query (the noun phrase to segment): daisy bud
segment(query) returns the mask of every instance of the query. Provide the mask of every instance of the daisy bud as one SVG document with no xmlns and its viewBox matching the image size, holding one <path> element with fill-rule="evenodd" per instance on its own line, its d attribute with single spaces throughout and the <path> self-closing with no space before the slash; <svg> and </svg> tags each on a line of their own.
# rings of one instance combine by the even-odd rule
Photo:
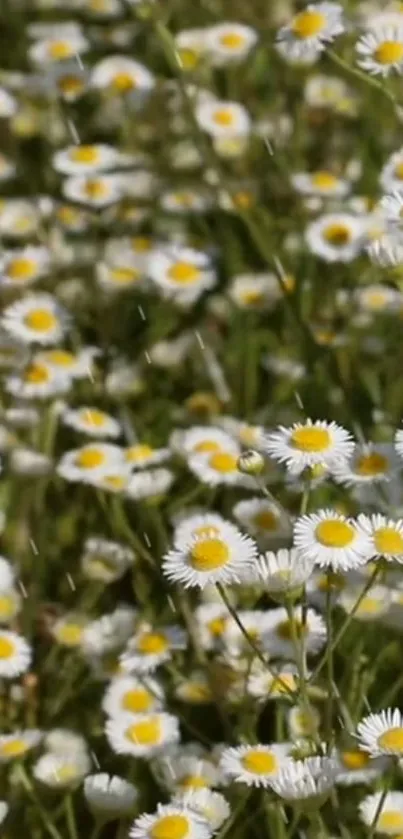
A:
<svg viewBox="0 0 403 839">
<path fill-rule="evenodd" d="M 237 464 L 238 471 L 250 475 L 259 475 L 264 471 L 265 463 L 263 456 L 255 450 L 250 449 L 239 456 Z"/>
</svg>

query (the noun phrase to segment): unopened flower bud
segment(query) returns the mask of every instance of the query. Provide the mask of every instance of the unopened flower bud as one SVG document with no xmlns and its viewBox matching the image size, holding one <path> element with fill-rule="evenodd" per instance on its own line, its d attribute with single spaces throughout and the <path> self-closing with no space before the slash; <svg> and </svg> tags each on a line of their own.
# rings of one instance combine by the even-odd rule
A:
<svg viewBox="0 0 403 839">
<path fill-rule="evenodd" d="M 257 451 L 251 449 L 241 454 L 239 458 L 238 457 L 237 467 L 240 472 L 250 475 L 260 475 L 263 471 L 265 467 L 265 462 L 263 456 Z"/>
</svg>

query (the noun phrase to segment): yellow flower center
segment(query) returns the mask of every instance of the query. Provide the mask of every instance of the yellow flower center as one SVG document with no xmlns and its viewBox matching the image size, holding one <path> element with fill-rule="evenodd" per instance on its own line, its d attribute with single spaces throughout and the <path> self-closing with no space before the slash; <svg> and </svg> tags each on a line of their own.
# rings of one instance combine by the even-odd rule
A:
<svg viewBox="0 0 403 839">
<path fill-rule="evenodd" d="M 379 554 L 399 554 L 403 552 L 403 538 L 401 534 L 392 527 L 383 527 L 375 531 L 374 538 L 375 546 Z"/>
<path fill-rule="evenodd" d="M 137 269 L 120 267 L 121 268 L 117 268 L 111 269 L 110 273 L 110 277 L 112 281 L 119 285 L 129 285 L 139 279 L 141 275 Z"/>
<path fill-rule="evenodd" d="M 318 35 L 324 28 L 326 24 L 326 18 L 324 14 L 309 9 L 297 15 L 292 22 L 292 32 L 297 38 L 306 39 Z"/>
<path fill-rule="evenodd" d="M 166 638 L 163 634 L 155 633 L 147 633 L 140 638 L 137 644 L 137 649 L 142 653 L 148 655 L 159 654 L 165 652 L 168 647 L 168 642 Z"/>
<path fill-rule="evenodd" d="M 100 155 L 99 151 L 96 147 L 89 145 L 84 145 L 82 146 L 78 146 L 72 149 L 69 154 L 70 158 L 73 162 L 85 164 L 93 164 L 98 162 Z"/>
<path fill-rule="evenodd" d="M 9 279 L 18 281 L 21 280 L 25 280 L 30 278 L 34 275 L 38 265 L 33 260 L 24 258 L 18 258 L 13 260 L 8 264 L 7 271 L 7 275 Z"/>
<path fill-rule="evenodd" d="M 66 95 L 79 93 L 84 87 L 83 81 L 79 77 L 67 75 L 59 79 L 57 83 L 61 93 Z"/>
<path fill-rule="evenodd" d="M 394 727 L 385 732 L 379 736 L 378 741 L 378 745 L 382 748 L 393 750 L 399 753 L 403 753 L 403 727 Z"/>
<path fill-rule="evenodd" d="M 388 810 L 380 813 L 377 823 L 377 831 L 382 832 L 390 832 L 395 834 L 403 829 L 403 813 L 398 810 Z"/>
<path fill-rule="evenodd" d="M 4 743 L 0 747 L 0 755 L 7 758 L 18 757 L 25 753 L 28 749 L 28 745 L 24 740 L 20 739 L 14 739 Z"/>
<path fill-rule="evenodd" d="M 234 206 L 240 209 L 248 209 L 253 204 L 254 198 L 252 194 L 245 191 L 237 191 L 232 197 Z"/>
<path fill-rule="evenodd" d="M 364 597 L 357 609 L 356 614 L 359 616 L 374 615 L 381 611 L 382 612 L 384 607 L 383 603 L 375 598 L 371 597 Z"/>
<path fill-rule="evenodd" d="M 210 467 L 220 473 L 227 474 L 232 472 L 237 471 L 237 457 L 231 454 L 224 452 L 217 452 L 210 457 L 209 462 Z"/>
<path fill-rule="evenodd" d="M 175 282 L 181 284 L 190 284 L 198 280 L 200 276 L 200 271 L 195 265 L 182 261 L 180 261 L 171 265 L 168 271 L 168 277 Z"/>
<path fill-rule="evenodd" d="M 254 520 L 254 524 L 258 527 L 265 530 L 270 531 L 276 530 L 277 526 L 278 519 L 276 515 L 272 512 L 268 510 L 261 510 L 255 515 Z"/>
<path fill-rule="evenodd" d="M 307 427 L 297 428 L 292 433 L 290 439 L 291 444 L 294 448 L 306 453 L 318 453 L 326 451 L 330 446 L 331 442 L 331 438 L 329 433 L 326 429 L 318 427 L 309 426 Z"/>
<path fill-rule="evenodd" d="M 128 480 L 126 476 L 118 475 L 104 475 L 102 478 L 102 484 L 108 488 L 115 490 L 119 490 L 123 489 L 127 486 Z"/>
<path fill-rule="evenodd" d="M 136 86 L 136 80 L 133 75 L 128 72 L 120 72 L 115 74 L 110 83 L 112 88 L 119 93 L 123 94 L 132 91 Z"/>
<path fill-rule="evenodd" d="M 300 640 L 307 632 L 307 627 L 302 622 L 298 620 L 294 620 L 293 623 L 289 620 L 286 620 L 279 623 L 276 630 L 277 634 L 281 639 L 285 641 L 289 641 L 293 639 L 294 635 Z"/>
<path fill-rule="evenodd" d="M 278 761 L 274 754 L 256 750 L 251 750 L 242 757 L 241 762 L 244 768 L 248 771 L 254 774 L 260 775 L 272 773 L 276 771 L 278 766 Z"/>
<path fill-rule="evenodd" d="M 76 208 L 67 206 L 62 206 L 57 209 L 56 215 L 58 219 L 63 223 L 68 225 L 76 222 L 79 217 L 79 214 Z"/>
<path fill-rule="evenodd" d="M 101 450 L 94 448 L 88 448 L 83 450 L 77 455 L 75 463 L 78 467 L 88 469 L 96 468 L 102 465 L 105 461 L 105 454 Z"/>
<path fill-rule="evenodd" d="M 141 462 L 146 459 L 152 455 L 154 451 L 152 447 L 147 444 L 137 444 L 139 445 L 134 445 L 128 448 L 125 453 L 125 458 L 128 462 L 132 463 L 136 463 Z"/>
<path fill-rule="evenodd" d="M 151 839 L 185 839 L 189 831 L 189 821 L 185 816 L 179 815 L 167 815 L 157 820 L 150 830 Z"/>
<path fill-rule="evenodd" d="M 8 638 L 0 636 L 0 659 L 8 659 L 12 657 L 15 653 L 15 644 Z"/>
<path fill-rule="evenodd" d="M 34 384 L 39 384 L 44 383 L 48 381 L 50 376 L 49 371 L 45 366 L 39 364 L 33 363 L 25 370 L 23 375 L 24 381 Z"/>
<path fill-rule="evenodd" d="M 145 689 L 140 688 L 127 691 L 122 698 L 122 708 L 127 711 L 134 713 L 140 713 L 147 712 L 153 704 L 153 699 L 151 694 Z"/>
<path fill-rule="evenodd" d="M 187 789 L 192 788 L 190 789 L 199 788 L 208 788 L 209 784 L 202 776 L 188 775 L 182 778 L 179 783 L 180 787 Z"/>
<path fill-rule="evenodd" d="M 56 327 L 58 323 L 57 319 L 53 313 L 46 309 L 33 309 L 24 316 L 24 323 L 31 329 L 38 332 L 46 332 L 50 331 Z"/>
<path fill-rule="evenodd" d="M 225 565 L 230 557 L 230 553 L 226 544 L 218 538 L 208 538 L 195 544 L 190 551 L 190 563 L 195 570 L 202 572 L 208 572 L 219 568 Z"/>
<path fill-rule="evenodd" d="M 237 49 L 243 46 L 245 42 L 244 36 L 235 32 L 230 33 L 226 33 L 220 37 L 220 44 L 226 48 L 230 49 Z"/>
<path fill-rule="evenodd" d="M 394 171 L 395 177 L 401 180 L 403 180 L 403 161 L 397 164 Z"/>
<path fill-rule="evenodd" d="M 335 247 L 342 247 L 348 244 L 351 239 L 351 232 L 350 228 L 346 225 L 341 223 L 334 223 L 325 228 L 324 233 L 324 237 L 326 241 Z"/>
<path fill-rule="evenodd" d="M 100 427 L 104 426 L 108 418 L 107 415 L 102 412 L 95 409 L 88 409 L 83 412 L 82 413 L 80 418 L 82 422 L 90 426 Z"/>
<path fill-rule="evenodd" d="M 329 519 L 319 523 L 315 529 L 315 535 L 318 542 L 326 547 L 333 548 L 344 548 L 351 544 L 354 540 L 355 536 L 355 532 L 352 526 L 346 522 L 335 519 L 333 520 Z"/>
<path fill-rule="evenodd" d="M 137 723 L 135 723 L 128 728 L 127 733 L 127 737 L 134 743 L 141 745 L 155 745 L 161 740 L 161 727 L 159 717 L 153 717 Z"/>
<path fill-rule="evenodd" d="M 287 694 L 291 691 L 296 691 L 296 684 L 295 675 L 288 673 L 281 673 L 274 677 L 269 687 L 268 691 L 269 695 L 273 693 L 280 694 Z"/>
<path fill-rule="evenodd" d="M 356 463 L 354 470 L 357 474 L 368 477 L 385 473 L 388 468 L 388 461 L 386 457 L 376 452 L 369 453 L 371 454 L 361 456 Z"/>
<path fill-rule="evenodd" d="M 232 125 L 234 120 L 234 116 L 231 110 L 222 108 L 215 111 L 212 118 L 214 122 L 221 126 L 226 127 Z"/>
<path fill-rule="evenodd" d="M 194 446 L 193 451 L 197 453 L 204 453 L 217 452 L 221 449 L 218 443 L 212 440 L 204 440 Z"/>
<path fill-rule="evenodd" d="M 247 290 L 243 290 L 241 294 L 241 301 L 246 305 L 256 305 L 261 304 L 265 302 L 265 296 L 263 291 L 256 289 L 249 289 Z"/>
<path fill-rule="evenodd" d="M 57 629 L 57 638 L 59 641 L 61 643 L 72 647 L 77 646 L 81 643 L 83 632 L 83 628 L 81 625 L 73 623 L 67 623 Z"/>
<path fill-rule="evenodd" d="M 377 310 L 382 309 L 387 301 L 387 297 L 385 293 L 381 292 L 370 292 L 365 296 L 364 300 L 367 305 L 372 309 L 376 309 Z"/>
<path fill-rule="evenodd" d="M 317 584 L 318 590 L 322 592 L 326 592 L 330 589 L 331 590 L 341 591 L 345 586 L 345 581 L 343 577 L 339 574 L 331 572 L 326 575 L 320 577 Z"/>
<path fill-rule="evenodd" d="M 62 367 L 69 367 L 73 365 L 75 361 L 75 356 L 71 353 L 67 351 L 59 350 L 52 350 L 46 353 L 46 360 L 49 362 Z"/>
<path fill-rule="evenodd" d="M 197 50 L 188 48 L 179 48 L 178 53 L 182 69 L 191 70 L 196 67 L 198 63 L 200 58 L 200 54 Z"/>
<path fill-rule="evenodd" d="M 379 44 L 374 54 L 375 59 L 381 64 L 386 65 L 401 62 L 403 59 L 403 42 L 399 41 L 386 40 Z"/>
<path fill-rule="evenodd" d="M 184 688 L 182 691 L 181 697 L 190 701 L 197 702 L 209 702 L 212 698 L 212 694 L 209 686 L 204 684 L 200 683 L 191 682 L 184 686 Z"/>
<path fill-rule="evenodd" d="M 218 637 L 222 635 L 226 628 L 227 620 L 224 616 L 220 618 L 216 618 L 211 621 L 206 625 L 208 629 L 212 635 Z"/>
<path fill-rule="evenodd" d="M 367 767 L 370 762 L 371 758 L 367 753 L 359 751 L 346 751 L 341 753 L 341 759 L 346 769 L 351 770 L 360 770 Z"/>
<path fill-rule="evenodd" d="M 12 596 L 0 595 L 0 616 L 3 620 L 12 617 L 15 611 L 16 603 Z"/>
<path fill-rule="evenodd" d="M 334 175 L 329 172 L 325 171 L 318 171 L 312 175 L 312 184 L 316 187 L 323 190 L 333 190 L 338 183 L 337 179 Z"/>
<path fill-rule="evenodd" d="M 68 42 L 64 41 L 54 41 L 49 44 L 48 49 L 48 53 L 51 58 L 57 60 L 62 60 L 71 57 L 73 53 L 72 46 Z"/>
<path fill-rule="evenodd" d="M 96 180 L 88 179 L 83 188 L 85 195 L 90 199 L 101 199 L 108 195 L 109 191 L 109 187 L 104 181 L 100 180 Z"/>
</svg>

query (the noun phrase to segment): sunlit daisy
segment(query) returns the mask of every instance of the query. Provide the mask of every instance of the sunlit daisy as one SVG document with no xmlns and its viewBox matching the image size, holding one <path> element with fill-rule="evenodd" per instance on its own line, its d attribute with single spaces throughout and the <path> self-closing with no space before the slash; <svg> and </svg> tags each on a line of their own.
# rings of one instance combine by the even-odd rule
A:
<svg viewBox="0 0 403 839">
<path fill-rule="evenodd" d="M 229 748 L 222 753 L 220 764 L 221 770 L 229 779 L 255 787 L 270 787 L 273 780 L 286 763 L 290 749 L 288 745 L 275 743 L 268 745 L 258 744 Z"/>
<path fill-rule="evenodd" d="M 172 744 L 177 743 L 179 739 L 179 726 L 177 718 L 170 714 L 153 712 L 149 714 L 144 713 L 132 714 L 121 714 L 108 720 L 105 729 L 108 741 L 113 751 L 118 754 L 127 754 L 137 757 L 150 756 Z"/>
<path fill-rule="evenodd" d="M 66 452 L 62 457 L 58 464 L 57 469 L 58 474 L 67 480 L 74 481 L 83 481 L 90 480 L 94 477 L 107 472 L 116 467 L 120 467 L 122 463 L 122 450 L 117 446 L 110 444 L 94 442 L 80 448 Z"/>
<path fill-rule="evenodd" d="M 278 42 L 284 46 L 285 53 L 294 60 L 303 59 L 306 54 L 319 53 L 325 48 L 326 44 L 333 41 L 335 37 L 344 31 L 344 26 L 342 18 L 343 10 L 340 4 L 332 2 L 321 2 L 316 4 L 310 4 L 300 12 L 286 25 L 281 28 L 277 35 Z"/>
<path fill-rule="evenodd" d="M 121 428 L 119 422 L 114 418 L 105 412 L 97 408 L 89 407 L 82 407 L 78 409 L 68 409 L 62 413 L 62 419 L 64 424 L 78 431 L 80 431 L 92 437 L 107 438 L 115 438 L 120 436 L 121 432 Z"/>
<path fill-rule="evenodd" d="M 366 237 L 365 225 L 361 218 L 345 213 L 323 214 L 310 224 L 305 231 L 305 237 L 307 245 L 313 254 L 330 263 L 337 262 L 349 262 L 356 258 L 365 245 Z"/>
<path fill-rule="evenodd" d="M 256 568 L 255 572 L 257 579 L 263 583 L 266 590 L 272 594 L 289 594 L 299 589 L 308 579 L 312 573 L 314 564 L 311 560 L 303 556 L 296 549 L 280 549 L 277 553 L 269 552 L 260 557 L 256 564 Z"/>
<path fill-rule="evenodd" d="M 349 570 L 366 563 L 371 557 L 370 535 L 354 521 L 330 509 L 325 509 L 313 514 L 305 515 L 297 519 L 294 526 L 294 543 L 302 555 L 319 567 L 330 567 L 334 570 Z"/>
<path fill-rule="evenodd" d="M 389 610 L 392 598 L 392 591 L 385 586 L 372 586 L 367 592 L 364 597 L 362 596 L 363 586 L 357 585 L 353 585 L 343 589 L 338 599 L 338 603 L 349 615 L 354 609 L 354 619 L 362 621 L 376 621 L 383 617 Z M 357 601 L 359 604 L 357 608 Z"/>
<path fill-rule="evenodd" d="M 115 175 L 94 174 L 94 176 L 89 176 L 77 175 L 66 178 L 62 185 L 62 190 L 65 197 L 69 200 L 87 205 L 90 207 L 102 208 L 121 200 L 123 193 L 123 187 L 120 175 Z"/>
<path fill-rule="evenodd" d="M 141 471 L 139 470 L 133 474 L 130 464 L 125 463 L 125 467 L 129 469 L 130 476 L 126 489 L 126 495 L 134 500 L 140 500 L 148 498 L 157 499 L 166 495 L 170 488 L 174 480 L 174 475 L 170 470 L 162 468 L 153 469 Z"/>
<path fill-rule="evenodd" d="M 102 705 L 104 712 L 110 716 L 115 717 L 123 713 L 129 714 L 148 713 L 161 708 L 163 703 L 164 694 L 160 684 L 154 679 L 146 678 L 138 679 L 128 676 L 120 676 L 111 681 L 105 694 Z"/>
<path fill-rule="evenodd" d="M 167 448 L 155 448 L 144 442 L 136 443 L 124 449 L 123 454 L 124 461 L 134 470 L 143 469 L 166 461 L 170 456 L 170 450 Z"/>
<path fill-rule="evenodd" d="M 236 452 L 232 449 L 223 449 L 212 453 L 198 454 L 192 455 L 188 461 L 188 466 L 190 470 L 201 482 L 211 486 L 226 485 L 254 488 L 256 483 L 249 477 L 241 473 L 238 468 L 238 462 L 241 451 Z"/>
<path fill-rule="evenodd" d="M 279 543 L 286 543 L 289 539 L 291 535 L 291 525 L 289 519 L 281 509 L 273 502 L 267 499 L 255 498 L 238 502 L 233 509 L 233 516 L 239 523 L 243 527 L 255 538 L 261 543 L 272 547 Z"/>
<path fill-rule="evenodd" d="M 287 724 L 290 736 L 294 741 L 303 738 L 311 738 L 316 739 L 321 719 L 318 709 L 312 706 L 305 708 L 296 705 L 289 709 L 287 715 Z"/>
<path fill-rule="evenodd" d="M 249 53 L 257 41 L 257 34 L 255 30 L 248 26 L 239 23 L 225 22 L 209 27 L 206 33 L 205 46 L 210 61 L 219 66 L 224 64 L 242 61 Z"/>
<path fill-rule="evenodd" d="M 61 372 L 59 372 L 47 364 L 34 357 L 31 363 L 29 364 L 19 372 L 8 376 L 5 380 L 5 388 L 7 392 L 22 399 L 46 399 L 66 393 L 71 388 L 71 379 Z"/>
<path fill-rule="evenodd" d="M 335 783 L 337 775 L 337 764 L 334 758 L 318 756 L 296 761 L 288 761 L 277 777 L 272 780 L 271 788 L 284 800 L 292 802 L 307 801 L 323 801 L 330 792 Z"/>
<path fill-rule="evenodd" d="M 209 649 L 213 648 L 219 644 L 225 631 L 226 626 L 229 614 L 225 605 L 221 602 L 219 603 L 208 603 L 199 605 L 195 612 L 195 618 L 197 622 L 197 627 L 200 639 L 200 642 L 205 649 Z"/>
<path fill-rule="evenodd" d="M 397 314 L 403 309 L 403 295 L 398 290 L 386 285 L 372 285 L 362 288 L 356 289 L 354 295 L 354 300 L 362 311 L 373 314 L 384 313 Z"/>
<path fill-rule="evenodd" d="M 373 75 L 380 75 L 386 78 L 393 70 L 400 74 L 403 72 L 403 19 L 400 24 L 379 26 L 375 29 L 367 30 L 358 40 L 356 46 L 356 51 L 358 56 L 357 63 L 360 67 Z"/>
<path fill-rule="evenodd" d="M 176 793 L 172 801 L 173 804 L 178 804 L 189 808 L 200 814 L 207 822 L 212 831 L 217 831 L 230 815 L 230 807 L 225 797 L 221 794 L 206 788 L 191 788 L 186 791 Z"/>
<path fill-rule="evenodd" d="M 48 273 L 51 258 L 47 247 L 38 247 L 29 246 L 15 251 L 5 251 L 0 263 L 0 285 L 19 289 L 31 284 Z"/>
<path fill-rule="evenodd" d="M 382 775 L 388 767 L 389 759 L 384 757 L 376 758 L 372 758 L 364 752 L 352 747 L 349 749 L 340 749 L 334 756 L 338 762 L 339 766 L 339 771 L 336 782 L 339 786 L 350 786 L 356 784 L 366 784 L 370 783 Z"/>
<path fill-rule="evenodd" d="M 216 276 L 209 256 L 203 252 L 188 248 L 176 247 L 171 247 L 165 250 L 156 251 L 150 258 L 148 270 L 151 279 L 166 297 L 178 296 L 184 300 L 192 301 L 207 289 L 211 288 L 216 283 Z"/>
<path fill-rule="evenodd" d="M 297 423 L 290 427 L 280 426 L 278 430 L 266 434 L 265 449 L 272 458 L 281 462 L 285 462 L 290 472 L 295 473 L 301 473 L 305 468 L 320 465 L 331 466 L 333 463 L 348 459 L 354 449 L 354 444 L 350 435 L 345 429 L 333 422 L 308 420 L 304 423 Z"/>
<path fill-rule="evenodd" d="M 151 672 L 165 662 L 170 660 L 174 651 L 184 649 L 187 644 L 187 634 L 177 626 L 158 628 L 144 627 L 131 639 L 121 657 L 123 671 L 134 674 Z"/>
<path fill-rule="evenodd" d="M 223 779 L 220 771 L 216 765 L 210 760 L 197 756 L 182 755 L 178 754 L 157 760 L 156 770 L 158 777 L 167 788 L 173 792 L 178 793 L 184 793 L 188 790 L 193 790 L 207 788 L 213 788 L 221 785 Z"/>
<path fill-rule="evenodd" d="M 403 827 L 403 793 L 396 791 L 387 793 L 385 798 L 381 792 L 376 792 L 367 796 L 364 800 L 360 802 L 359 811 L 361 819 L 368 828 L 373 826 L 375 819 L 375 832 L 385 835 L 394 836 L 400 835 Z"/>
<path fill-rule="evenodd" d="M 295 607 L 292 622 L 286 608 L 282 607 L 271 610 L 265 614 L 264 627 L 264 648 L 275 657 L 284 658 L 291 661 L 298 657 L 297 645 L 304 648 L 307 655 L 315 655 L 324 645 L 326 641 L 326 629 L 324 621 L 319 614 L 312 609 L 308 609 L 306 615 L 303 615 L 301 607 Z"/>
<path fill-rule="evenodd" d="M 351 187 L 348 181 L 337 176 L 326 170 L 319 170 L 312 173 L 299 172 L 291 176 L 291 182 L 294 188 L 301 194 L 325 197 L 344 197 L 350 191 Z"/>
<path fill-rule="evenodd" d="M 197 121 L 201 129 L 215 138 L 248 135 L 251 127 L 250 117 L 247 111 L 241 104 L 234 102 L 223 100 L 212 102 L 204 102 L 197 107 L 195 113 Z"/>
<path fill-rule="evenodd" d="M 27 295 L 22 299 L 10 305 L 3 310 L 1 322 L 3 327 L 14 337 L 25 343 L 36 343 L 46 345 L 57 343 L 61 338 L 66 328 L 66 315 L 54 297 L 45 293 Z"/>
<path fill-rule="evenodd" d="M 90 537 L 85 541 L 81 563 L 82 569 L 85 576 L 89 579 L 101 581 L 105 583 L 110 583 L 122 577 L 134 561 L 135 556 L 131 548 L 116 542 L 109 541 L 102 538 Z"/>
<path fill-rule="evenodd" d="M 237 528 L 217 513 L 196 513 L 192 515 L 186 515 L 186 512 L 175 524 L 173 539 L 174 548 L 180 551 L 186 550 L 189 543 L 198 538 L 211 537 L 220 537 L 221 532 L 228 533 L 228 529 L 232 528 L 235 535 L 239 532 Z"/>
<path fill-rule="evenodd" d="M 194 426 L 183 431 L 174 431 L 170 439 L 170 444 L 173 450 L 179 454 L 186 455 L 208 454 L 222 451 L 229 451 L 232 449 L 237 456 L 240 452 L 239 445 L 230 434 L 218 427 L 205 425 L 203 426 Z"/>
<path fill-rule="evenodd" d="M 375 514 L 368 516 L 364 514 L 360 514 L 357 519 L 357 523 L 361 531 L 369 540 L 369 544 L 370 558 L 381 556 L 388 560 L 395 560 L 403 563 L 403 519 L 393 520 L 384 515 L 379 514 Z"/>
<path fill-rule="evenodd" d="M 76 31 L 71 31 L 64 36 L 58 37 L 50 37 L 37 40 L 29 49 L 28 54 L 30 59 L 35 63 L 39 65 L 61 61 L 65 61 L 69 59 L 73 59 L 78 55 L 85 53 L 89 48 L 89 42 L 77 27 Z"/>
<path fill-rule="evenodd" d="M 85 752 L 64 755 L 47 752 L 40 757 L 38 761 L 34 764 L 32 771 L 34 778 L 50 788 L 59 789 L 63 789 L 77 786 L 91 770 L 91 763 L 89 758 Z"/>
<path fill-rule="evenodd" d="M 61 150 L 57 151 L 53 157 L 52 164 L 55 170 L 61 173 L 69 175 L 84 174 L 103 171 L 111 169 L 117 165 L 119 161 L 119 156 L 117 151 L 113 146 L 109 146 L 105 144 L 95 144 L 93 145 L 73 145 Z"/>
<path fill-rule="evenodd" d="M 142 815 L 136 819 L 129 833 L 130 839 L 209 839 L 212 831 L 208 823 L 199 812 L 185 805 L 171 803 L 166 805 L 159 804 L 155 813 Z"/>
<path fill-rule="evenodd" d="M 221 525 L 218 535 L 210 532 L 201 535 L 197 535 L 182 549 L 174 548 L 165 555 L 162 568 L 164 573 L 170 581 L 183 584 L 185 588 L 196 586 L 202 588 L 207 584 L 219 582 L 226 584 L 241 582 L 243 573 L 247 573 L 257 556 L 257 549 L 255 543 L 248 537 L 243 535 L 233 526 Z"/>
<path fill-rule="evenodd" d="M 43 363 L 49 368 L 55 371 L 61 375 L 65 375 L 73 379 L 92 378 L 95 372 L 95 360 L 100 353 L 99 349 L 95 347 L 83 347 L 76 352 L 59 347 L 56 347 L 49 350 L 44 350 L 37 353 L 35 358 L 39 363 Z"/>
<path fill-rule="evenodd" d="M 25 638 L 14 632 L 0 629 L 0 677 L 4 679 L 12 679 L 27 671 L 30 665 L 32 657 L 32 653 L 31 648 Z"/>
<path fill-rule="evenodd" d="M 399 150 L 393 153 L 388 159 L 381 171 L 379 181 L 382 188 L 386 193 L 398 192 L 402 192 L 403 180 L 403 150 L 401 147 Z"/>
<path fill-rule="evenodd" d="M 403 718 L 402 713 L 397 709 L 389 708 L 378 713 L 373 713 L 362 719 L 357 728 L 357 735 L 361 749 L 376 757 L 382 755 L 393 755 L 399 757 L 403 757 Z"/>
<path fill-rule="evenodd" d="M 252 665 L 250 674 L 248 678 L 248 693 L 252 696 L 264 702 L 277 699 L 288 700 L 292 700 L 298 689 L 298 672 L 295 664 L 271 665 L 269 670 L 268 666 L 263 666 L 262 662 L 258 661 Z"/>
<path fill-rule="evenodd" d="M 91 83 L 93 87 L 100 89 L 105 89 L 117 96 L 126 96 L 132 94 L 138 94 L 145 93 L 151 90 L 154 85 L 154 78 L 151 72 L 143 65 L 125 55 L 112 55 L 103 59 L 93 66 L 91 78 Z"/>
<path fill-rule="evenodd" d="M 0 736 L 0 763 L 9 761 L 15 759 L 20 759 L 32 749 L 39 744 L 43 734 L 38 730 L 34 729 L 28 729 L 26 730 L 15 731 L 11 734 L 5 734 Z"/>
</svg>

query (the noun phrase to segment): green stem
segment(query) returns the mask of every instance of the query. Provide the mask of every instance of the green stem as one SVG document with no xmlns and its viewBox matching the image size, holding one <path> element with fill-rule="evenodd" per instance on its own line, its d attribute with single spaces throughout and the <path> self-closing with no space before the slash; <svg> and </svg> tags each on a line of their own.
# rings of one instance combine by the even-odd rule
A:
<svg viewBox="0 0 403 839">
<path fill-rule="evenodd" d="M 24 788 L 32 802 L 35 810 L 36 810 L 41 820 L 44 827 L 52 839 L 64 839 L 50 819 L 46 811 L 37 797 L 32 784 L 22 764 L 19 764 L 19 777 Z"/>
<path fill-rule="evenodd" d="M 73 803 L 73 799 L 72 794 L 68 794 L 65 799 L 65 808 L 66 822 L 70 838 L 71 839 L 78 839 L 77 827 L 75 817 Z"/>
</svg>

